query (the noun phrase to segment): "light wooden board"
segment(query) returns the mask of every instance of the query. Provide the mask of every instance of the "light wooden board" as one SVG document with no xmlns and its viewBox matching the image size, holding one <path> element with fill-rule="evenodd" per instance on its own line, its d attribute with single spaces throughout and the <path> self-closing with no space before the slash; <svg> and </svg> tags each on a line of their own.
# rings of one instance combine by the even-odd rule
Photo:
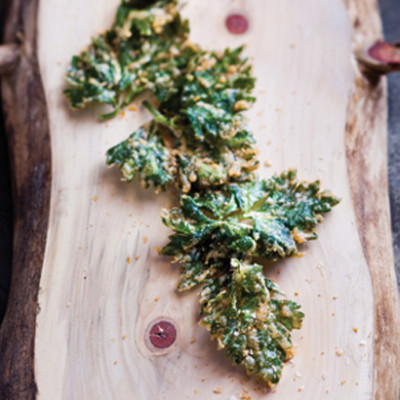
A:
<svg viewBox="0 0 400 400">
<path fill-rule="evenodd" d="M 92 36 L 109 27 L 119 1 L 92 0 L 80 1 L 45 0 L 39 4 L 39 60 L 49 111 L 53 161 L 50 217 L 45 257 L 40 287 L 35 346 L 35 375 L 40 399 L 167 399 L 239 399 L 246 389 L 252 399 L 338 399 L 361 400 L 375 398 L 377 390 L 374 335 L 376 331 L 374 287 L 364 241 L 357 220 L 346 142 L 347 112 L 356 74 L 352 58 L 352 32 L 346 8 L 341 0 L 326 2 L 315 0 L 188 1 L 183 13 L 191 20 L 193 40 L 208 48 L 220 49 L 245 43 L 257 78 L 256 94 L 258 101 L 248 115 L 260 151 L 261 167 L 258 173 L 263 177 L 296 166 L 302 179 L 321 179 L 324 185 L 342 198 L 342 202 L 318 229 L 320 239 L 305 247 L 306 257 L 282 261 L 266 268 L 266 274 L 275 279 L 283 290 L 302 304 L 306 317 L 303 328 L 293 336 L 297 346 L 296 357 L 285 367 L 282 381 L 273 393 L 261 388 L 230 363 L 209 339 L 209 333 L 197 324 L 199 307 L 196 293 L 178 295 L 173 289 L 179 273 L 153 249 L 166 243 L 168 230 L 161 225 L 160 209 L 173 203 L 173 194 L 159 195 L 119 182 L 119 172 L 105 168 L 105 150 L 123 139 L 150 117 L 137 100 L 138 110 L 103 124 L 95 120 L 99 110 L 92 109 L 77 113 L 70 112 L 61 94 L 65 82 L 63 77 L 72 54 L 79 52 Z M 172 318 L 178 329 L 177 343 L 166 353 L 151 352 L 145 344 L 146 329 L 158 317 Z M 225 30 L 224 19 L 230 12 L 245 12 L 251 23 L 249 33 L 234 37 Z M 373 170 L 385 172 L 385 140 L 382 134 L 379 140 L 380 149 L 370 159 Z M 390 250 L 390 237 L 388 233 L 387 192 L 375 209 L 381 210 L 387 228 L 384 246 Z M 218 386 L 223 390 L 221 394 L 212 393 Z M 264 161 L 271 161 L 272 167 L 264 167 Z"/>
</svg>

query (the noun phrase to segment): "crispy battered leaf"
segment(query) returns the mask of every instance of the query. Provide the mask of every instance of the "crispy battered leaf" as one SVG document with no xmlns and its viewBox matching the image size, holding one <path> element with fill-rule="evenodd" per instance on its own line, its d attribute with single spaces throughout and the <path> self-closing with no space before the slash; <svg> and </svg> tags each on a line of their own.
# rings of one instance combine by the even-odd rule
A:
<svg viewBox="0 0 400 400">
<path fill-rule="evenodd" d="M 243 365 L 249 374 L 254 374 L 267 385 L 272 386 L 280 380 L 282 364 L 293 356 L 293 349 L 290 333 L 293 329 L 300 329 L 304 315 L 298 310 L 300 306 L 282 297 L 274 284 L 263 276 L 261 265 L 244 263 L 233 258 L 229 272 L 217 278 L 207 280 L 201 294 L 201 322 L 210 332 L 213 338 L 217 339 L 219 349 L 226 349 L 226 354 L 238 365 Z"/>
<path fill-rule="evenodd" d="M 165 190 L 167 184 L 173 181 L 176 168 L 174 164 L 174 159 L 169 148 L 165 146 L 162 136 L 155 122 L 150 122 L 137 130 L 127 140 L 108 150 L 107 155 L 107 163 L 111 165 L 115 164 L 119 166 L 124 180 L 131 182 L 138 173 L 139 173 L 142 186 L 147 188 L 151 184 L 158 190 Z"/>
<path fill-rule="evenodd" d="M 158 1 L 124 1 L 117 11 L 116 21 L 114 26 L 119 37 L 127 39 L 133 36 L 149 37 L 161 34 L 167 29 L 168 25 L 174 22 L 177 17 L 179 17 L 179 12 L 176 0 L 160 0 Z"/>
<path fill-rule="evenodd" d="M 189 61 L 182 79 L 180 93 L 175 97 L 171 97 L 172 101 L 161 103 L 160 109 L 166 116 L 171 118 L 170 122 L 183 134 L 188 142 L 205 142 L 213 146 L 229 146 L 235 148 L 239 146 L 252 147 L 255 142 L 251 133 L 246 129 L 243 117 L 240 112 L 249 108 L 255 99 L 250 96 L 255 80 L 251 75 L 251 69 L 247 59 L 242 56 L 243 47 L 239 47 L 233 50 L 227 49 L 221 54 L 210 52 L 200 51 L 194 52 Z"/>
<path fill-rule="evenodd" d="M 225 187 L 221 190 L 203 194 L 183 195 L 180 199 L 181 206 L 164 212 L 162 221 L 175 232 L 170 238 L 170 242 L 163 248 L 162 253 L 174 257 L 174 261 L 182 261 L 187 275 L 193 265 L 203 264 L 203 272 L 192 275 L 201 277 L 205 270 L 224 259 L 260 256 L 271 260 L 296 255 L 299 251 L 298 244 L 318 237 L 314 229 L 322 219 L 322 214 L 327 212 L 338 203 L 338 199 L 326 192 L 320 190 L 320 185 L 318 181 L 312 183 L 300 182 L 296 179 L 296 171 L 291 170 L 266 180 L 260 180 L 248 183 L 234 184 Z M 192 284 L 201 282 L 197 277 Z"/>
<path fill-rule="evenodd" d="M 147 7 L 142 1 L 125 2 L 119 7 L 113 28 L 93 39 L 91 45 L 78 56 L 73 57 L 71 65 L 68 70 L 67 81 L 72 86 L 64 91 L 70 103 L 72 108 L 82 108 L 89 104 L 96 102 L 108 104 L 114 107 L 114 111 L 101 117 L 107 118 L 115 115 L 136 96 L 146 90 L 152 90 L 161 101 L 166 101 L 177 92 L 176 83 L 177 78 L 181 75 L 180 68 L 184 67 L 193 55 L 194 50 L 190 46 L 183 50 L 182 45 L 187 39 L 188 29 L 187 21 L 181 19 L 175 0 L 161 0 L 157 2 L 150 2 Z"/>
<path fill-rule="evenodd" d="M 194 190 L 200 191 L 210 187 L 217 187 L 233 181 L 244 181 L 253 178 L 253 171 L 259 163 L 255 158 L 255 152 L 245 148 L 232 149 L 225 147 L 218 149 L 210 149 L 200 142 L 197 147 L 188 147 L 185 138 L 180 139 L 171 135 L 171 131 L 167 131 L 162 124 L 154 121 L 143 126 L 128 139 L 107 151 L 107 164 L 112 165 L 119 165 L 123 180 L 131 182 L 137 174 L 145 188 L 152 184 L 157 191 L 164 190 L 169 183 L 174 183 L 179 190 L 184 193 Z"/>
<path fill-rule="evenodd" d="M 217 138 L 228 139 L 235 135 L 242 125 L 242 119 L 237 115 L 232 114 L 222 109 L 206 103 L 200 102 L 187 109 L 183 109 L 182 113 L 186 115 L 192 128 L 191 133 L 198 140 L 203 142 L 208 139 L 209 142 L 215 142 Z"/>
<path fill-rule="evenodd" d="M 64 91 L 73 108 L 82 108 L 91 103 L 96 102 L 100 102 L 111 105 L 115 107 L 118 102 L 118 85 L 121 75 L 121 70 L 112 46 L 109 43 L 109 35 L 103 34 L 93 40 L 92 44 L 87 51 L 82 52 L 80 56 L 74 56 L 68 71 L 67 80 L 72 87 Z"/>
<path fill-rule="evenodd" d="M 182 94 L 182 107 L 187 108 L 195 104 L 199 101 L 213 105 L 226 111 L 231 113 L 243 110 L 245 108 L 245 103 L 253 103 L 256 99 L 250 95 L 254 87 L 255 82 L 255 78 L 251 76 L 251 66 L 248 62 L 247 58 L 243 57 L 243 47 L 239 47 L 232 50 L 227 48 L 223 53 L 207 52 L 199 52 L 191 59 L 186 72 L 185 79 L 185 83 Z"/>
</svg>

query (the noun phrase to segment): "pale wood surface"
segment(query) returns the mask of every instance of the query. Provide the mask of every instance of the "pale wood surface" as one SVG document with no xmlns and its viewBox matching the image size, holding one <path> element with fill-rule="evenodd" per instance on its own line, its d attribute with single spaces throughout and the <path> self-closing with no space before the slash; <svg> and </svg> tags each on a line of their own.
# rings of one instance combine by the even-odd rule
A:
<svg viewBox="0 0 400 400">
<path fill-rule="evenodd" d="M 63 76 L 71 55 L 78 52 L 91 36 L 109 27 L 119 1 L 87 0 L 83 6 L 81 1 L 46 0 L 41 3 L 39 18 L 39 57 L 49 110 L 53 161 L 52 199 L 46 252 L 39 296 L 40 312 L 37 319 L 35 370 L 40 399 L 212 399 L 239 399 L 245 387 L 253 399 L 372 399 L 374 391 L 374 370 L 375 296 L 393 288 L 389 286 L 376 293 L 377 280 L 371 280 L 371 256 L 365 252 L 365 239 L 359 228 L 346 155 L 346 130 L 347 110 L 355 76 L 351 61 L 352 43 L 351 28 L 344 4 L 339 0 L 326 3 L 316 0 L 301 2 L 291 0 L 269 1 L 189 1 L 184 11 L 191 19 L 193 40 L 211 48 L 220 49 L 245 43 L 257 77 L 257 103 L 249 116 L 259 146 L 261 161 L 272 161 L 272 168 L 261 167 L 259 173 L 264 177 L 288 167 L 297 167 L 302 179 L 319 179 L 342 198 L 342 202 L 319 228 L 320 240 L 307 246 L 306 257 L 284 261 L 266 268 L 267 275 L 276 279 L 283 290 L 302 304 L 306 317 L 303 329 L 294 335 L 298 348 L 294 360 L 286 366 L 283 378 L 275 392 L 254 391 L 255 382 L 243 380 L 244 373 L 231 365 L 209 340 L 209 333 L 197 325 L 198 305 L 196 293 L 179 295 L 173 291 L 178 271 L 153 250 L 166 242 L 168 231 L 160 224 L 160 209 L 173 203 L 173 194 L 159 195 L 120 183 L 118 171 L 105 169 L 103 156 L 107 148 L 124 138 L 150 116 L 142 109 L 102 124 L 96 121 L 97 109 L 71 114 L 60 94 L 64 84 Z M 177 322 L 178 341 L 167 354 L 159 355 L 147 349 L 144 339 L 147 326 L 158 316 L 166 316 Z M 246 12 L 252 27 L 246 35 L 235 37 L 224 31 L 224 17 L 232 11 Z M 390 248 L 386 197 L 374 205 L 383 212 L 385 247 Z M 382 151 L 362 167 L 385 172 L 386 158 Z M 381 119 L 378 134 L 383 136 L 386 121 Z M 379 253 L 372 253 L 372 261 L 380 264 Z M 390 255 L 383 268 L 392 271 Z M 221 386 L 222 394 L 212 392 Z"/>
</svg>

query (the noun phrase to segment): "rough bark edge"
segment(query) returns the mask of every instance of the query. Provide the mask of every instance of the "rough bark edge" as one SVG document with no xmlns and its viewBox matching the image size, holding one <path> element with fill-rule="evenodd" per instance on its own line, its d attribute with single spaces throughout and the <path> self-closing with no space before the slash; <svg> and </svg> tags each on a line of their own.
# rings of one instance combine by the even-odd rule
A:
<svg viewBox="0 0 400 400">
<path fill-rule="evenodd" d="M 354 208 L 356 212 L 357 226 L 365 257 L 369 265 L 374 295 L 375 312 L 374 319 L 374 365 L 373 370 L 374 400 L 398 400 L 400 395 L 400 315 L 399 300 L 395 274 L 391 234 L 387 163 L 387 84 L 386 79 L 373 74 L 364 75 L 357 69 L 348 111 L 346 130 L 346 145 L 347 167 Z M 382 29 L 377 0 L 345 0 L 353 32 L 353 44 L 355 50 L 382 37 Z M 370 163 L 375 159 L 375 164 Z"/>
<path fill-rule="evenodd" d="M 4 74 L 11 71 L 15 66 L 18 60 L 19 56 L 19 46 L 15 44 L 10 44 L 6 45 L 0 45 L 0 74 Z"/>
<path fill-rule="evenodd" d="M 36 318 L 38 310 L 38 294 L 45 250 L 50 204 L 51 169 L 51 155 L 49 125 L 45 95 L 40 75 L 36 51 L 37 47 L 37 14 L 39 0 L 13 0 L 8 2 L 8 12 L 3 39 L 6 44 L 20 43 L 20 59 L 13 70 L 2 77 L 2 95 L 5 124 L 8 140 L 12 174 L 14 209 L 14 230 L 12 275 L 9 299 L 5 316 L 0 331 L 0 398 L 10 400 L 18 399 L 27 400 L 36 398 L 37 390 L 34 373 L 34 353 Z"/>
</svg>

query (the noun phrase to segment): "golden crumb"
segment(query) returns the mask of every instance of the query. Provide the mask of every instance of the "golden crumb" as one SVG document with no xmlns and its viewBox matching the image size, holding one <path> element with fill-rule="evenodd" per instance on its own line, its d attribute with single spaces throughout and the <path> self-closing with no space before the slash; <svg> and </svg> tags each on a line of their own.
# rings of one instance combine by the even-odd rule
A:
<svg viewBox="0 0 400 400">
<path fill-rule="evenodd" d="M 300 244 L 305 243 L 307 239 L 306 238 L 303 233 L 302 234 L 296 226 L 293 230 L 293 237 L 296 242 Z"/>
<path fill-rule="evenodd" d="M 97 200 L 100 198 L 96 195 L 92 197 L 92 201 L 97 202 Z"/>
<path fill-rule="evenodd" d="M 190 342 L 190 344 L 194 344 L 196 341 L 195 337 L 194 339 L 193 337 Z"/>
<path fill-rule="evenodd" d="M 302 388 L 298 388 L 298 392 L 301 392 L 302 390 Z"/>
<path fill-rule="evenodd" d="M 221 394 L 222 393 L 222 389 L 219 387 L 217 387 L 217 388 L 213 390 L 213 393 L 217 394 Z"/>
<path fill-rule="evenodd" d="M 156 246 L 154 246 L 154 250 L 159 253 L 160 253 L 161 249 L 160 247 Z"/>
<path fill-rule="evenodd" d="M 207 379 L 203 378 L 202 377 L 201 382 L 205 382 L 205 380 Z"/>
<path fill-rule="evenodd" d="M 250 104 L 245 100 L 239 100 L 234 104 L 234 108 L 233 108 L 235 112 L 243 111 L 248 109 L 250 108 Z"/>
<path fill-rule="evenodd" d="M 125 115 L 125 111 L 121 111 L 120 116 L 122 119 Z"/>
<path fill-rule="evenodd" d="M 305 252 L 299 252 L 295 254 L 294 253 L 293 257 L 298 258 L 300 258 L 304 256 L 305 254 Z"/>
<path fill-rule="evenodd" d="M 114 365 L 117 365 L 118 362 L 116 361 L 114 361 Z"/>
<path fill-rule="evenodd" d="M 128 257 L 127 256 L 126 261 L 128 264 L 131 264 L 131 259 L 132 258 Z"/>
<path fill-rule="evenodd" d="M 237 67 L 233 65 L 230 65 L 228 68 L 228 74 L 232 74 L 236 73 L 237 69 Z"/>
<path fill-rule="evenodd" d="M 125 340 L 127 337 L 127 335 L 123 335 L 122 338 L 122 340 Z"/>
<path fill-rule="evenodd" d="M 337 347 L 335 351 L 336 355 L 339 357 L 340 357 L 344 354 L 343 349 L 342 349 L 339 347 Z"/>
<path fill-rule="evenodd" d="M 138 256 L 135 257 L 136 260 L 139 260 L 140 258 L 139 254 Z"/>
<path fill-rule="evenodd" d="M 357 327 L 353 327 L 353 332 L 358 333 L 358 328 Z"/>
<path fill-rule="evenodd" d="M 272 162 L 268 160 L 264 161 L 264 165 L 267 169 L 268 168 L 272 166 Z"/>
<path fill-rule="evenodd" d="M 346 385 L 346 380 L 342 380 L 340 383 L 340 384 L 342 387 L 345 383 Z"/>
<path fill-rule="evenodd" d="M 133 106 L 131 106 L 127 109 L 129 110 L 132 111 L 137 111 L 137 107 Z"/>
<path fill-rule="evenodd" d="M 299 295 L 299 292 L 294 292 L 294 295 L 297 296 Z"/>
<path fill-rule="evenodd" d="M 147 243 L 148 241 L 148 239 L 145 235 L 142 240 L 143 240 L 143 243 Z"/>
<path fill-rule="evenodd" d="M 157 297 L 153 299 L 155 300 L 153 301 L 158 302 L 159 301 L 159 297 Z"/>
<path fill-rule="evenodd" d="M 194 390 L 194 394 L 198 394 L 198 391 L 196 390 Z"/>
</svg>

